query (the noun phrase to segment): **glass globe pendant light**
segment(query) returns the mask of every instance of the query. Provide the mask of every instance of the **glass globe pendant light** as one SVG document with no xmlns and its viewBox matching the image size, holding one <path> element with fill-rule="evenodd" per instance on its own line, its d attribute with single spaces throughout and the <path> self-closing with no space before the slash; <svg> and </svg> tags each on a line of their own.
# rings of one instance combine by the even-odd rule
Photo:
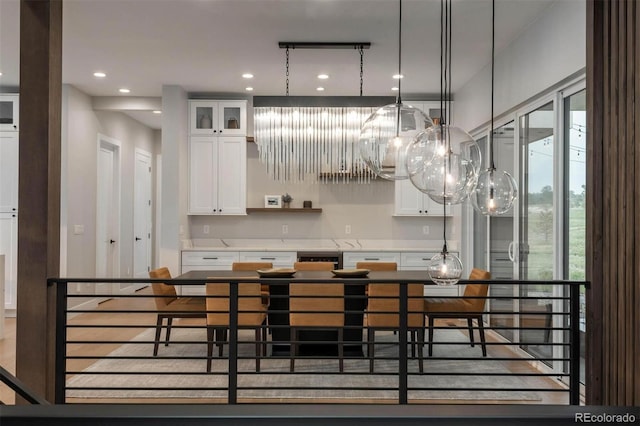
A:
<svg viewBox="0 0 640 426">
<path fill-rule="evenodd" d="M 473 138 L 466 132 L 458 127 L 438 123 L 433 127 L 421 132 L 408 147 L 406 157 L 408 174 L 413 185 L 437 203 L 450 205 L 462 203 L 474 189 L 477 182 L 481 157 L 479 147 Z"/>
<path fill-rule="evenodd" d="M 481 161 L 480 150 L 475 140 L 465 131 L 448 123 L 451 109 L 451 41 L 450 37 L 451 25 L 451 0 L 441 0 L 441 8 L 445 10 L 441 15 L 441 58 L 440 93 L 440 117 L 436 125 L 418 134 L 407 149 L 406 158 L 407 172 L 413 185 L 437 203 L 450 205 L 462 203 L 474 189 L 477 182 Z"/>
<path fill-rule="evenodd" d="M 489 140 L 490 162 L 490 166 L 479 175 L 478 182 L 474 191 L 471 196 L 472 204 L 477 211 L 486 216 L 494 216 L 503 214 L 509 211 L 517 195 L 517 184 L 513 177 L 505 171 L 500 171 L 496 169 L 494 161 L 494 70 L 495 32 L 495 0 L 492 0 L 492 50 L 491 73 L 491 126 Z"/>
<path fill-rule="evenodd" d="M 418 134 L 434 124 L 421 110 L 401 103 L 401 82 L 402 78 L 401 69 L 402 9 L 402 0 L 399 0 L 398 71 L 398 95 L 395 103 L 381 107 L 368 118 L 363 125 L 358 142 L 360 155 L 363 161 L 377 176 L 389 180 L 396 180 L 407 179 L 409 176 L 406 169 L 406 155 L 407 147 Z"/>
</svg>

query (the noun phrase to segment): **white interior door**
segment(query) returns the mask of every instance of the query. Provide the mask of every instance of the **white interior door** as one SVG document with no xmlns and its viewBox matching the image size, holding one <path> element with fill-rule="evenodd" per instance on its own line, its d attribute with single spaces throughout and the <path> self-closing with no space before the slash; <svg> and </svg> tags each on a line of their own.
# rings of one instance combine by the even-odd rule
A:
<svg viewBox="0 0 640 426">
<path fill-rule="evenodd" d="M 133 278 L 148 278 L 148 272 L 151 268 L 152 220 L 152 199 L 151 158 L 151 154 L 145 151 L 140 150 L 136 150 L 135 158 L 134 209 L 134 235 L 133 252 L 134 256 L 133 267 Z"/>
<path fill-rule="evenodd" d="M 118 276 L 119 262 L 119 243 L 120 208 L 119 197 L 120 193 L 119 186 L 119 143 L 109 138 L 100 135 L 98 142 L 97 178 L 96 221 L 96 278 L 113 278 Z M 96 294 L 113 294 L 116 285 L 106 284 L 96 284 Z"/>
</svg>

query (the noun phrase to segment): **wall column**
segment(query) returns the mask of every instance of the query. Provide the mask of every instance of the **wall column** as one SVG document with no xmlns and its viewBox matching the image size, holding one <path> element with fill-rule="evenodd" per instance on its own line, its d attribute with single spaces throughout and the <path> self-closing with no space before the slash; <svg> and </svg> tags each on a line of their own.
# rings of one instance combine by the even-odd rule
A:
<svg viewBox="0 0 640 426">
<path fill-rule="evenodd" d="M 633 0 L 587 0 L 587 127 L 589 131 L 587 149 L 587 277 L 593 285 L 587 296 L 587 405 L 640 406 L 640 283 L 640 177 L 640 107 L 636 104 L 640 99 L 640 4 Z"/>
<path fill-rule="evenodd" d="M 60 265 L 60 197 L 62 42 L 62 0 L 22 0 L 20 12 L 20 123 L 19 174 L 17 304 L 16 368 L 17 376 L 35 392 L 53 402 L 54 379 L 55 341 L 53 320 L 55 316 L 53 292 L 48 292 L 45 279 L 58 276 Z"/>
</svg>

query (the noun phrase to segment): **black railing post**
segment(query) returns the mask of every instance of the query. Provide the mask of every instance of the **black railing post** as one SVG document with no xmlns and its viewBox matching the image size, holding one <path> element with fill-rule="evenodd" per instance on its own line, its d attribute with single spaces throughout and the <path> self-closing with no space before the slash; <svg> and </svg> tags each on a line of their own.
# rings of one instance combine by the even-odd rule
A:
<svg viewBox="0 0 640 426">
<path fill-rule="evenodd" d="M 228 404 L 237 404 L 238 366 L 238 306 L 239 284 L 236 280 L 235 282 L 230 282 L 229 287 L 229 352 L 228 363 L 229 367 L 228 382 Z"/>
<path fill-rule="evenodd" d="M 53 279 L 48 281 L 48 285 L 53 287 L 56 302 L 55 309 L 55 315 L 56 319 L 55 328 L 55 384 L 55 392 L 54 399 L 56 404 L 63 404 L 66 400 L 66 354 L 67 326 L 66 322 L 67 314 L 67 298 L 68 282 Z"/>
<path fill-rule="evenodd" d="M 580 381 L 580 331 L 579 327 L 580 313 L 580 305 L 579 301 L 580 291 L 580 285 L 576 283 L 569 284 L 570 290 L 570 368 L 570 384 L 569 397 L 571 405 L 579 405 L 580 401 L 580 393 L 579 389 Z"/>
<path fill-rule="evenodd" d="M 408 404 L 408 354 L 407 350 L 408 314 L 408 283 L 400 283 L 399 286 L 399 365 L 399 404 Z"/>
</svg>

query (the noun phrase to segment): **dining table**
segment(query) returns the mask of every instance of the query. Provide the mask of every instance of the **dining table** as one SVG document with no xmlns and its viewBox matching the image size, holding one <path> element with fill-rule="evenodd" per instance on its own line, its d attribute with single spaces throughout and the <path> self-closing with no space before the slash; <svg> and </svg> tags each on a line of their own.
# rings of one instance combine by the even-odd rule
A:
<svg viewBox="0 0 640 426">
<path fill-rule="evenodd" d="M 400 310 L 407 309 L 407 284 L 418 283 L 433 285 L 426 271 L 369 271 L 366 275 L 350 276 L 348 271 L 343 275 L 338 276 L 331 271 L 296 271 L 287 276 L 262 276 L 256 271 L 206 270 L 192 270 L 175 277 L 173 283 L 177 285 L 204 285 L 208 283 L 226 283 L 257 282 L 269 285 L 269 303 L 267 313 L 267 322 L 271 336 L 271 356 L 289 356 L 290 331 L 289 326 L 289 283 L 343 283 L 345 296 L 344 339 L 344 356 L 354 357 L 363 356 L 363 320 L 367 302 L 366 288 L 369 284 L 382 283 L 400 283 Z M 337 332 L 330 330 L 300 330 L 299 354 L 327 356 L 337 355 Z"/>
</svg>

